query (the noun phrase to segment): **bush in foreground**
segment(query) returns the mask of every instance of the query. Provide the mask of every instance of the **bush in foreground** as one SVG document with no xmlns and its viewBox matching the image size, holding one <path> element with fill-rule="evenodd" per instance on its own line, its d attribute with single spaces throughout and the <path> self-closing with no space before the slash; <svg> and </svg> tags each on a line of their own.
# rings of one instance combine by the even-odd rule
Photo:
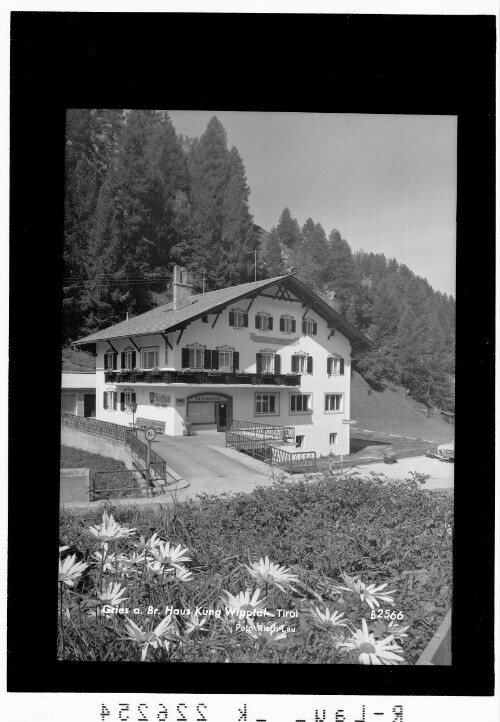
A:
<svg viewBox="0 0 500 722">
<path fill-rule="evenodd" d="M 311 663 L 415 663 L 451 604 L 453 502 L 450 496 L 422 491 L 418 477 L 394 483 L 374 474 L 369 478 L 325 476 L 319 480 L 292 483 L 279 480 L 270 488 L 257 488 L 253 493 L 218 497 L 209 495 L 175 505 L 161 520 L 136 508 L 111 508 L 115 519 L 97 513 L 90 525 L 63 511 L 61 517 L 61 545 L 70 547 L 60 553 L 62 568 L 59 585 L 59 656 L 67 659 Z"/>
</svg>

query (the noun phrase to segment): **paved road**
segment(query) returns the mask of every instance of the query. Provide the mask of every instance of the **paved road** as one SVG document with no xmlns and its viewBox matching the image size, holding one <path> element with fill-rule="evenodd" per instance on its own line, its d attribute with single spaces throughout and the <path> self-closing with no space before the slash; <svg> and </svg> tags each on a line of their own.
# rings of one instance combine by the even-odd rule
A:
<svg viewBox="0 0 500 722">
<path fill-rule="evenodd" d="M 179 474 L 190 483 L 188 488 L 177 492 L 177 499 L 195 498 L 198 494 L 221 494 L 225 492 L 243 492 L 248 493 L 258 486 L 268 486 L 272 484 L 272 477 L 270 469 L 262 463 L 236 451 L 225 447 L 225 433 L 201 432 L 196 437 L 176 437 L 159 434 L 151 447 Z M 423 456 L 399 459 L 393 466 L 383 463 L 364 464 L 352 470 L 368 476 L 371 471 L 383 473 L 390 478 L 407 478 L 410 472 L 416 471 L 432 476 L 424 483 L 424 488 L 453 490 L 454 478 L 454 464 Z M 344 471 L 349 470 L 349 462 L 345 462 Z"/>
<path fill-rule="evenodd" d="M 260 462 L 233 450 L 225 448 L 225 433 L 199 432 L 197 436 L 189 437 L 176 437 L 159 434 L 152 445 L 152 449 L 166 460 L 171 468 L 190 483 L 187 489 L 177 491 L 177 499 L 194 498 L 199 494 L 220 494 L 226 492 L 249 492 L 258 486 L 266 486 L 272 483 L 270 471 Z M 143 434 L 139 431 L 139 437 L 143 440 Z"/>
</svg>

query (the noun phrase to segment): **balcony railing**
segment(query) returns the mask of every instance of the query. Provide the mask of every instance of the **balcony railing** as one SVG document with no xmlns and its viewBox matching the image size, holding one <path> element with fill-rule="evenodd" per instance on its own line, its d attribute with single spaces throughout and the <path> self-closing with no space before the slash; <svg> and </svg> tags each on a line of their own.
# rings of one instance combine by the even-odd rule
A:
<svg viewBox="0 0 500 722">
<path fill-rule="evenodd" d="M 145 371 L 141 372 L 131 371 L 115 371 L 105 370 L 105 382 L 130 384 L 139 383 L 150 383 L 179 384 L 177 383 L 208 385 L 239 385 L 243 384 L 297 387 L 301 384 L 301 374 L 285 374 L 232 372 L 187 370 L 179 371 Z"/>
</svg>

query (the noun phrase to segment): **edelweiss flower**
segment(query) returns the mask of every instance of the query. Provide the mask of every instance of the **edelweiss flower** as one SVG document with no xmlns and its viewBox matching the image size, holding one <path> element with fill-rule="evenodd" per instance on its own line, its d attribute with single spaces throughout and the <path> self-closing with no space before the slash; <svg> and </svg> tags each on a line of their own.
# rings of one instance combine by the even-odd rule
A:
<svg viewBox="0 0 500 722">
<path fill-rule="evenodd" d="M 261 558 L 259 562 L 252 563 L 250 568 L 245 565 L 250 574 L 256 579 L 257 583 L 262 584 L 274 585 L 285 592 L 285 587 L 293 589 L 291 582 L 298 582 L 299 578 L 284 566 L 280 566 L 271 562 L 266 555 L 265 559 Z"/>
<path fill-rule="evenodd" d="M 336 611 L 332 611 L 327 607 L 323 613 L 317 606 L 311 612 L 312 615 L 319 624 L 324 627 L 344 627 L 348 626 L 346 620 L 343 620 L 344 612 L 340 613 Z"/>
<path fill-rule="evenodd" d="M 113 515 L 108 515 L 106 511 L 104 511 L 101 524 L 94 527 L 89 527 L 89 530 L 92 535 L 101 540 L 101 542 L 107 542 L 116 540 L 120 538 L 127 538 L 135 532 L 137 528 L 128 529 L 119 525 L 114 519 Z"/>
<path fill-rule="evenodd" d="M 195 612 L 191 612 L 190 615 L 189 620 L 186 625 L 186 634 L 189 634 L 195 631 L 199 631 L 208 632 L 208 629 L 202 629 L 203 625 L 207 622 L 207 616 L 201 616 Z"/>
<path fill-rule="evenodd" d="M 107 604 L 113 606 L 118 606 L 128 599 L 128 597 L 123 597 L 127 589 L 121 587 L 120 583 L 112 583 L 111 581 L 102 593 L 97 595 L 103 604 Z"/>
<path fill-rule="evenodd" d="M 257 609 L 265 616 L 274 617 L 274 614 L 270 613 L 263 607 L 266 601 L 266 597 L 259 600 L 260 590 L 256 589 L 251 598 L 250 591 L 240 592 L 236 597 L 225 591 L 223 592 L 227 598 L 221 597 L 222 602 L 226 607 L 226 614 L 229 618 L 230 614 L 235 621 L 244 618 L 249 612 L 252 616 L 246 617 L 250 623 L 253 623 L 253 614 Z M 228 608 L 233 611 L 229 613 Z"/>
<path fill-rule="evenodd" d="M 388 595 L 396 593 L 396 590 L 379 593 L 389 584 L 385 583 L 377 587 L 376 588 L 375 584 L 367 585 L 357 579 L 351 577 L 344 572 L 341 575 L 347 586 L 343 587 L 339 585 L 338 589 L 349 591 L 351 591 L 359 595 L 362 602 L 366 601 L 370 609 L 374 610 L 374 605 L 378 607 L 380 606 L 379 600 L 392 604 L 394 603 L 394 598 Z"/>
<path fill-rule="evenodd" d="M 63 551 L 69 549 L 69 546 L 67 545 L 63 546 L 60 546 L 59 549 L 59 554 Z"/>
<path fill-rule="evenodd" d="M 151 549 L 151 553 L 155 560 L 162 565 L 178 567 L 180 562 L 191 561 L 191 559 L 184 554 L 189 550 L 186 548 L 182 550 L 180 544 L 174 549 L 173 545 L 171 546 L 169 542 L 161 542 L 161 541 Z"/>
<path fill-rule="evenodd" d="M 165 642 L 164 637 L 169 633 L 175 634 L 171 614 L 162 620 L 153 631 L 147 632 L 140 629 L 132 620 L 128 619 L 125 621 L 128 637 L 122 637 L 122 639 L 128 639 L 137 642 L 142 648 L 141 661 L 145 661 L 149 647 L 157 648 L 160 646 L 165 646 Z"/>
<path fill-rule="evenodd" d="M 394 637 L 391 635 L 385 639 L 376 640 L 373 634 L 369 633 L 366 620 L 362 618 L 362 629 L 356 630 L 352 637 L 338 645 L 354 651 L 359 650 L 359 654 L 358 663 L 367 665 L 371 664 L 376 665 L 396 665 L 400 662 L 404 662 L 404 658 L 394 653 L 402 651 L 401 647 L 393 642 Z"/>
<path fill-rule="evenodd" d="M 75 561 L 76 555 L 68 556 L 63 560 L 59 559 L 59 574 L 58 581 L 64 583 L 68 586 L 73 587 L 75 582 L 79 579 L 81 575 L 89 565 L 84 563 Z"/>
</svg>

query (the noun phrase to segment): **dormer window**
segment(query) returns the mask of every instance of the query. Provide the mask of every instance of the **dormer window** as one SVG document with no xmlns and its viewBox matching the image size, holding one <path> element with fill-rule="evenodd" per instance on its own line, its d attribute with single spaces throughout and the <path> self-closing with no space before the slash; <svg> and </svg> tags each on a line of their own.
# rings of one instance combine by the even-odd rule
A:
<svg viewBox="0 0 500 722">
<path fill-rule="evenodd" d="M 255 315 L 255 328 L 261 330 L 273 330 L 273 318 L 268 312 L 262 312 Z"/>
</svg>

